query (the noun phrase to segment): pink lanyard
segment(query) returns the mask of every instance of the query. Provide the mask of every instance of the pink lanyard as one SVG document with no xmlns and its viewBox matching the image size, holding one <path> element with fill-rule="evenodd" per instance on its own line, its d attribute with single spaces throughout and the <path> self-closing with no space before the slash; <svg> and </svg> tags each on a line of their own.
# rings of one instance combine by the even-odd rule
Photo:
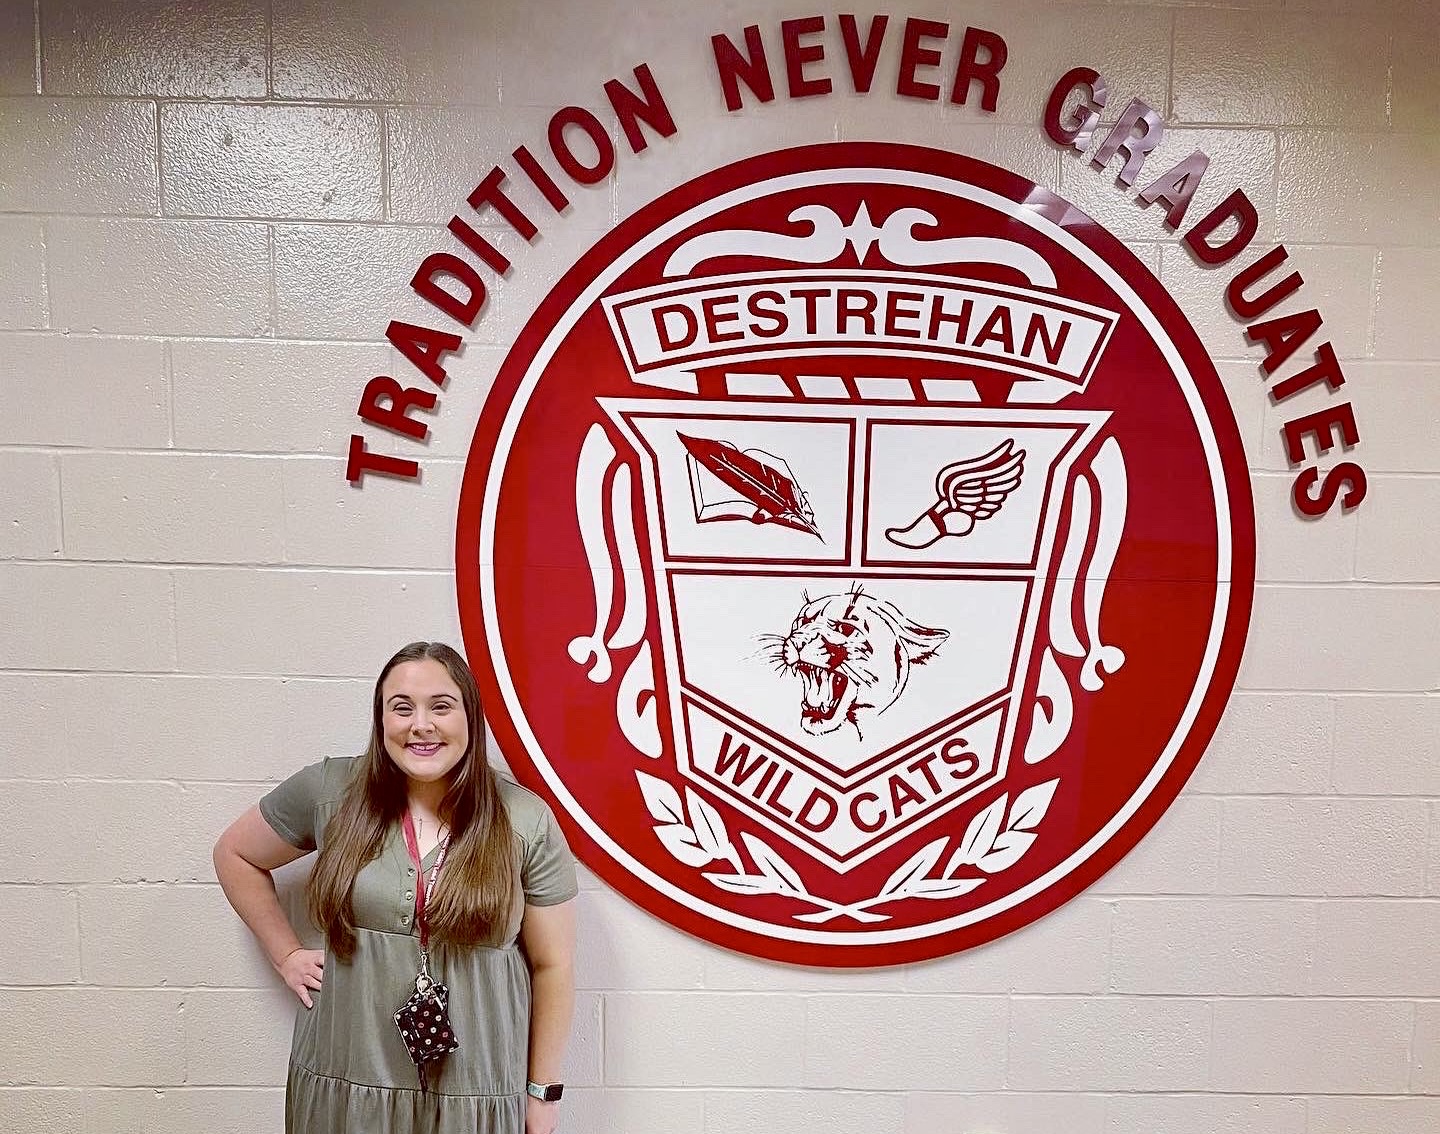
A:
<svg viewBox="0 0 1440 1134">
<path fill-rule="evenodd" d="M 403 828 L 409 856 L 416 870 L 415 895 L 415 916 L 422 952 L 428 948 L 428 928 L 425 917 L 425 909 L 448 850 L 448 836 L 441 842 L 439 852 L 430 872 L 428 882 L 422 864 L 416 833 L 411 815 L 407 808 L 403 820 Z"/>
</svg>

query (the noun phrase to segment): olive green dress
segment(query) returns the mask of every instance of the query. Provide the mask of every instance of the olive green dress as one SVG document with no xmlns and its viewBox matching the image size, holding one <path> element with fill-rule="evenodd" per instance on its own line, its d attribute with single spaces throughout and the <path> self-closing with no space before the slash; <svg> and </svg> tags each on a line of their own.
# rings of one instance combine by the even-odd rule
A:
<svg viewBox="0 0 1440 1134">
<path fill-rule="evenodd" d="M 431 973 L 449 988 L 449 1011 L 461 1048 L 428 1066 L 429 1093 L 419 1091 L 418 1074 L 394 1025 L 393 1014 L 415 987 L 419 942 L 414 925 L 414 871 L 398 824 L 388 834 L 379 857 L 360 870 L 352 893 L 358 945 L 350 962 L 339 961 L 327 949 L 322 990 L 314 994 L 314 1009 L 298 1009 L 287 1084 L 286 1134 L 523 1134 L 530 1000 L 529 969 L 516 941 L 524 904 L 549 906 L 571 899 L 578 892 L 573 859 L 546 803 L 535 794 L 497 773 L 515 837 L 518 879 L 512 918 L 499 947 L 432 951 Z M 315 850 L 352 774 L 355 758 L 335 758 L 306 767 L 261 799 L 260 812 L 283 840 L 302 850 Z M 422 861 L 427 872 L 434 862 L 434 851 Z"/>
</svg>

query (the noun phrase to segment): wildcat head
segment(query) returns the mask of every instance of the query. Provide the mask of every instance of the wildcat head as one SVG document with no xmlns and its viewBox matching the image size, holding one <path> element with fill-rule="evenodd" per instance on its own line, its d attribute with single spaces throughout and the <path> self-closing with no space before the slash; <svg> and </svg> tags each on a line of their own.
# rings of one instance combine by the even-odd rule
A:
<svg viewBox="0 0 1440 1134">
<path fill-rule="evenodd" d="M 857 587 L 853 591 L 805 600 L 786 636 L 771 636 L 773 659 L 781 669 L 801 678 L 800 726 L 813 735 L 831 734 L 849 722 L 860 732 L 866 715 L 878 715 L 893 705 L 905 688 L 911 667 L 932 657 L 949 636 L 949 630 L 925 627 L 904 616 L 894 604 L 878 599 Z"/>
</svg>

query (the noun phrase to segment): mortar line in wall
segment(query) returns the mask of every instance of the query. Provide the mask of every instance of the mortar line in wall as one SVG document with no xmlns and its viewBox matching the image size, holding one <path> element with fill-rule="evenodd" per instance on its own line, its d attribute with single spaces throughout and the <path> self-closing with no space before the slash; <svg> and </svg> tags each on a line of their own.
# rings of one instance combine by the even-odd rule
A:
<svg viewBox="0 0 1440 1134">
<path fill-rule="evenodd" d="M 279 344 L 289 346 L 328 346 L 388 348 L 390 344 L 384 339 L 353 339 L 292 336 L 273 339 L 231 334 L 168 334 L 162 337 L 159 333 L 147 331 L 71 331 L 63 332 L 38 328 L 0 330 L 0 341 L 9 338 L 23 338 L 107 343 L 111 341 L 193 343 L 239 346 Z M 476 342 L 473 346 L 480 349 L 488 348 L 499 350 L 501 345 Z M 1434 366 L 1429 362 L 1412 364 L 1420 366 Z"/>
<path fill-rule="evenodd" d="M 1393 697 L 1428 698 L 1440 696 L 1440 690 L 1432 689 L 1357 690 L 1353 689 L 1311 689 L 1307 688 L 1246 686 L 1235 690 L 1237 695 L 1266 696 L 1299 696 L 1310 697 L 1319 696 L 1337 698 L 1345 697 L 1368 698 Z"/>
<path fill-rule="evenodd" d="M 83 444 L 61 445 L 22 443 L 0 443 L 0 452 L 47 454 L 93 453 L 121 457 L 140 457 L 160 455 L 182 457 L 264 459 L 317 464 L 326 463 L 339 465 L 345 461 L 344 453 L 329 453 L 295 452 L 283 450 L 220 450 L 176 448 L 106 447 Z M 427 467 L 464 467 L 464 456 L 426 458 Z"/>
<path fill-rule="evenodd" d="M 1168 52 L 1166 102 L 1164 118 L 1167 122 L 1173 119 L 1175 99 L 1175 48 L 1177 35 L 1178 11 L 1172 10 L 1170 14 Z"/>
<path fill-rule="evenodd" d="M 1421 905 L 1440 905 L 1440 894 L 1354 894 L 1342 895 L 1278 893 L 1256 894 L 1207 892 L 1169 893 L 1146 891 L 1141 893 L 1108 892 L 1083 895 L 1091 901 L 1113 906 L 1122 902 L 1128 905 L 1140 905 L 1156 902 L 1193 904 L 1206 903 L 1272 905 L 1276 904 L 1303 905 L 1375 903 L 1391 903 Z M 1347 802 L 1342 799 L 1330 802 Z M 1106 991 L 1119 991 L 1112 988 Z"/>
<path fill-rule="evenodd" d="M 1440 478 L 1440 474 L 1413 470 L 1392 470 L 1376 469 L 1372 466 L 1368 478 L 1372 487 L 1377 480 L 1391 485 L 1398 482 L 1434 482 Z M 1293 476 L 1281 470 L 1261 469 L 1251 469 L 1251 481 L 1271 480 L 1276 481 L 1293 481 Z M 1355 525 L 1354 544 L 1351 549 L 1356 553 L 1356 561 L 1350 565 L 1351 574 L 1347 577 L 1348 581 L 1368 583 L 1372 581 L 1357 574 L 1360 524 Z M 1282 578 L 1269 579 L 1257 578 L 1258 585 L 1271 585 L 1290 581 Z M 1319 578 L 1308 581 L 1319 584 Z"/>
<path fill-rule="evenodd" d="M 1315 802 L 1333 802 L 1339 800 L 1413 800 L 1440 801 L 1440 792 L 1397 793 L 1393 792 L 1351 792 L 1339 791 L 1317 792 L 1257 792 L 1213 791 L 1201 789 L 1186 790 L 1186 796 L 1194 798 L 1261 800 L 1281 800 Z"/>
<path fill-rule="evenodd" d="M 409 232 L 428 232 L 439 238 L 447 233 L 442 219 L 432 221 L 386 220 L 382 217 L 335 217 L 252 214 L 123 212 L 76 212 L 59 213 L 67 220 L 81 220 L 149 222 L 165 221 L 186 223 L 268 225 L 281 224 L 293 227 L 358 228 L 378 228 Z M 2 210 L 0 216 L 44 218 L 56 216 L 56 213 L 37 210 Z M 507 231 L 495 225 L 476 225 L 478 232 L 499 234 Z M 593 226 L 582 231 L 590 233 L 601 232 L 600 228 Z"/>
<path fill-rule="evenodd" d="M 283 1094 L 284 1085 L 190 1084 L 141 1085 L 129 1084 L 86 1084 L 82 1086 L 53 1084 L 7 1084 L 1 1089 L 7 1094 L 15 1094 L 23 1092 L 82 1095 L 90 1092 L 143 1094 L 148 1097 L 168 1091 L 218 1093 L 223 1092 L 238 1093 Z"/>
<path fill-rule="evenodd" d="M 401 110 L 466 110 L 494 112 L 499 108 L 493 101 L 466 102 L 462 101 L 397 101 L 393 99 L 324 97 L 276 95 L 240 95 L 236 94 L 202 95 L 143 90 L 138 93 L 46 92 L 49 98 L 62 102 L 89 102 L 100 101 L 116 103 L 152 102 L 159 98 L 171 103 L 196 106 L 260 108 L 339 109 L 374 110 L 389 107 Z M 576 103 L 597 114 L 614 114 L 604 97 L 587 103 Z M 553 113 L 564 105 L 563 99 L 552 102 L 531 104 L 519 108 Z M 1029 126 L 1029 120 L 995 122 L 999 126 Z M 0 95 L 0 99 L 29 99 L 31 94 Z M 1235 124 L 1234 129 L 1246 129 L 1245 124 Z"/>
<path fill-rule="evenodd" d="M 383 217 L 334 217 L 269 214 L 175 213 L 162 216 L 155 213 L 123 211 L 68 211 L 61 215 L 68 220 L 130 221 L 137 222 L 202 222 L 210 224 L 282 225 L 301 228 L 361 228 L 423 233 L 450 240 L 445 218 L 421 220 L 387 219 Z M 17 209 L 0 211 L 0 216 L 43 218 L 57 216 L 54 212 Z M 607 231 L 604 225 L 575 226 L 574 232 L 578 238 Z M 498 224 L 475 224 L 476 230 L 484 234 L 507 234 L 510 230 Z M 1431 250 L 1433 245 L 1415 245 L 1418 250 Z M 457 199 L 456 212 L 464 204 L 463 199 Z M 1354 245 L 1358 247 L 1374 247 L 1373 243 Z"/>
<path fill-rule="evenodd" d="M 197 562 L 150 560 L 126 560 L 33 558 L 4 560 L 2 565 L 112 568 L 133 568 L 143 570 L 158 570 L 170 573 L 183 572 L 232 570 L 261 571 L 272 573 L 307 574 L 322 572 L 332 574 L 348 574 L 367 573 L 390 576 L 454 576 L 454 567 L 393 565 L 385 567 L 369 564 L 363 566 L 335 564 L 289 563 L 278 561 L 231 561 Z"/>
<path fill-rule="evenodd" d="M 92 680 L 114 677 L 165 677 L 185 680 L 202 679 L 303 681 L 337 681 L 356 682 L 368 686 L 373 685 L 374 677 L 373 671 L 365 673 L 338 673 L 206 671 L 140 670 L 51 667 L 43 669 L 30 667 L 0 667 L 0 675 L 16 677 L 81 677 Z"/>
<path fill-rule="evenodd" d="M 34 56 L 33 64 L 35 93 L 39 95 L 44 93 L 43 82 L 43 39 L 41 29 L 41 0 L 34 0 L 33 5 L 32 36 L 33 40 Z"/>
<path fill-rule="evenodd" d="M 1418 1003 L 1440 1003 L 1440 997 L 1434 994 L 1417 995 L 1403 992 L 1383 993 L 1346 993 L 1342 994 L 1221 992 L 1206 991 L 1199 993 L 1185 993 L 1121 992 L 1101 994 L 1090 992 L 1017 992 L 1012 994 L 1014 999 L 1029 1001 L 1061 1001 L 1074 1002 L 1102 1000 L 1185 1002 L 1226 1002 L 1245 1001 L 1269 1003 L 1319 1002 L 1334 1003 L 1379 1003 L 1395 1005 L 1410 1005 Z M 923 995 L 930 999 L 953 999 L 956 993 L 944 992 Z M 858 991 L 836 994 L 846 996 L 863 997 L 874 993 Z"/>
<path fill-rule="evenodd" d="M 1143 1087 L 1117 1088 L 1051 1088 L 1012 1089 L 1010 1093 L 1056 1100 L 1080 1097 L 1107 1101 L 1122 1098 L 1138 1098 L 1205 1099 L 1211 1097 L 1301 1099 L 1305 1097 L 1350 1099 L 1365 1101 L 1415 1099 L 1414 1093 L 1333 1092 L 1311 1091 L 1302 1096 L 1292 1089 L 1259 1090 L 1255 1089 L 1184 1088 L 1154 1089 Z M 715 1084 L 696 1086 L 686 1084 L 632 1088 L 653 1091 L 751 1095 L 800 1090 L 824 1091 L 828 1094 L 858 1094 L 906 1097 L 910 1095 L 935 1096 L 975 1095 L 983 1092 L 958 1088 L 913 1088 L 900 1090 L 834 1087 L 814 1088 Z"/>
<path fill-rule="evenodd" d="M 124 779 L 69 775 L 62 780 L 45 781 L 28 779 L 0 781 L 10 787 L 30 785 L 67 786 L 77 785 L 119 787 L 137 786 L 152 787 L 176 787 L 185 792 L 201 789 L 228 788 L 251 790 L 259 786 L 276 782 L 284 776 L 282 772 L 274 776 L 249 780 L 207 780 L 201 779 L 179 780 L 167 778 L 149 778 L 142 776 Z"/>
<path fill-rule="evenodd" d="M 1248 904 L 1346 904 L 1369 903 L 1432 905 L 1440 904 L 1440 893 L 1408 894 L 1358 894 L 1280 893 L 1158 892 L 1154 891 L 1134 892 L 1113 891 L 1088 895 L 1093 899 L 1114 903 L 1141 904 L 1158 901 L 1166 902 Z"/>
<path fill-rule="evenodd" d="M 1396 47 L 1394 27 L 1387 32 L 1386 60 L 1385 109 L 1385 121 L 1387 129 L 1394 131 L 1393 107 L 1395 51 Z"/>
<path fill-rule="evenodd" d="M 1394 480 L 1426 480 L 1440 476 L 1440 472 L 1429 472 L 1421 470 L 1381 469 L 1375 470 L 1374 475 Z M 1282 469 L 1262 468 L 1253 468 L 1249 470 L 1253 479 L 1261 479 L 1292 480 L 1294 475 Z"/>
<path fill-rule="evenodd" d="M 19 881 L 0 882 L 0 890 L 11 888 L 17 889 L 28 888 L 33 889 L 65 885 L 76 891 L 100 889 L 123 889 L 130 890 L 153 889 L 161 887 L 172 889 L 217 889 L 220 885 L 218 881 L 205 882 L 190 880 L 156 881 L 139 882 L 127 881 L 81 881 L 71 880 L 66 882 L 44 881 L 25 882 Z"/>
<path fill-rule="evenodd" d="M 1257 580 L 1256 590 L 1324 590 L 1329 589 L 1352 590 L 1387 590 L 1407 587 L 1422 590 L 1437 586 L 1436 582 L 1428 580 L 1417 580 L 1413 581 L 1393 580 L 1348 579 L 1331 581 L 1277 580 Z"/>
<path fill-rule="evenodd" d="M 61 1087 L 49 1085 L 31 1088 L 37 1090 L 73 1090 L 87 1092 L 110 1091 L 145 1091 L 151 1096 L 160 1097 L 169 1092 L 236 1090 L 245 1090 L 259 1092 L 267 1091 L 283 1096 L 284 1086 L 280 1085 L 273 1088 L 240 1086 L 235 1084 L 193 1084 L 183 1082 L 160 1082 L 138 1088 L 132 1083 L 116 1082 L 88 1083 L 83 1087 Z M 8 1091 L 15 1089 L 8 1086 L 2 1089 Z M 143 1129 L 157 1129 L 152 1126 Z M 96 1129 L 92 1126 L 86 1129 Z"/>
</svg>

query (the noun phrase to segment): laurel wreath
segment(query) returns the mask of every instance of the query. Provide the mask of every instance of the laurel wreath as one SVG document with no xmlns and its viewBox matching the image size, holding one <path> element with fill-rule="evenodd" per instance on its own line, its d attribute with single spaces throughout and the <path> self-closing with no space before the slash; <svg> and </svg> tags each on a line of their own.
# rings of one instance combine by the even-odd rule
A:
<svg viewBox="0 0 1440 1134">
<path fill-rule="evenodd" d="M 656 822 L 655 834 L 675 859 L 696 869 L 718 861 L 730 862 L 736 873 L 702 873 L 716 887 L 738 894 L 783 896 L 818 907 L 814 912 L 793 915 L 794 919 L 819 925 L 844 916 L 864 924 L 889 920 L 890 915 L 873 912 L 873 907 L 909 899 L 937 900 L 962 896 L 984 884 L 993 875 L 1013 866 L 1035 843 L 1035 831 L 1050 806 L 1059 783 L 1058 778 L 1031 787 L 1016 795 L 1012 804 L 1007 791 L 975 815 L 937 876 L 930 876 L 952 840 L 945 835 L 924 846 L 895 870 L 873 897 L 850 903 L 836 902 L 809 891 L 795 868 L 762 839 L 743 831 L 740 837 L 754 864 L 755 873 L 747 872 L 741 855 L 730 838 L 720 812 L 686 785 L 683 797 L 670 782 L 637 770 L 636 774 L 645 804 Z M 968 866 L 983 872 L 978 876 L 958 873 Z"/>
</svg>

